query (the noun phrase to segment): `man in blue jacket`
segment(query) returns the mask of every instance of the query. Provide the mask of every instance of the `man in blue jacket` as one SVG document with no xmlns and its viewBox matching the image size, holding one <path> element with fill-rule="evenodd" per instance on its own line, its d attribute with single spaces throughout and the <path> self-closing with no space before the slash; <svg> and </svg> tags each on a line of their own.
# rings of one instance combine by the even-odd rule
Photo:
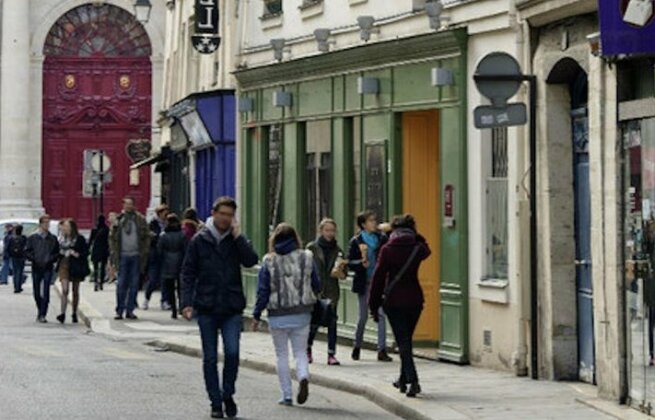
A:
<svg viewBox="0 0 655 420">
<path fill-rule="evenodd" d="M 235 200 L 229 197 L 220 197 L 213 205 L 211 222 L 192 239 L 188 247 L 182 269 L 181 292 L 183 315 L 187 320 L 191 320 L 195 309 L 198 316 L 198 323 L 202 339 L 204 380 L 211 404 L 211 418 L 223 418 L 224 412 L 230 418 L 236 417 L 238 410 L 233 398 L 239 363 L 239 345 L 242 326 L 242 314 L 246 304 L 241 275 L 241 266 L 252 267 L 258 262 L 258 257 L 249 240 L 241 234 L 235 216 L 237 206 Z M 221 389 L 217 368 L 218 358 L 217 342 L 219 329 L 221 333 L 224 353 L 223 384 Z"/>
</svg>

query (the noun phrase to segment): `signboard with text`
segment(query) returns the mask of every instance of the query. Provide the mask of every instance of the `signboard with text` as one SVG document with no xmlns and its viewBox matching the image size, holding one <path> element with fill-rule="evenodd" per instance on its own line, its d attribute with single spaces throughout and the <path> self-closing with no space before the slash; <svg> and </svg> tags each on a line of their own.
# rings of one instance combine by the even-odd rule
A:
<svg viewBox="0 0 655 420">
<path fill-rule="evenodd" d="M 655 53 L 655 5 L 653 0 L 599 0 L 598 5 L 599 9 L 602 56 L 614 56 L 624 54 L 644 54 Z"/>
<path fill-rule="evenodd" d="M 197 51 L 202 54 L 210 54 L 215 52 L 220 45 L 221 39 L 219 35 L 219 13 L 218 0 L 195 0 L 195 33 L 192 37 L 192 44 Z"/>
</svg>

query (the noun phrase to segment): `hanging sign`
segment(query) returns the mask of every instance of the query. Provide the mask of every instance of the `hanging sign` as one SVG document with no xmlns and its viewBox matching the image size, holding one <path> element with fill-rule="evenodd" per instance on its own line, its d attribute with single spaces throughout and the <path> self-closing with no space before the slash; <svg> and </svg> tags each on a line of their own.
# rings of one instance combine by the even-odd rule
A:
<svg viewBox="0 0 655 420">
<path fill-rule="evenodd" d="M 598 2 L 601 38 L 601 50 L 603 56 L 613 56 L 625 54 L 650 54 L 655 53 L 655 16 L 655 7 L 652 0 L 603 0 Z"/>
<path fill-rule="evenodd" d="M 195 0 L 195 32 L 192 36 L 192 44 L 197 51 L 202 54 L 211 54 L 215 52 L 220 45 L 221 39 L 219 35 L 219 15 L 218 0 Z"/>
</svg>

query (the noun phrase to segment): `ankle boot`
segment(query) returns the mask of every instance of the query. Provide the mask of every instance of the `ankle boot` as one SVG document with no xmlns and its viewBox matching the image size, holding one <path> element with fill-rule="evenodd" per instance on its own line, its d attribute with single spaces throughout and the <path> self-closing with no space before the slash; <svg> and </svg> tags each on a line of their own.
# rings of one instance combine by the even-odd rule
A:
<svg viewBox="0 0 655 420">
<path fill-rule="evenodd" d="M 406 394 L 407 397 L 413 398 L 417 396 L 417 394 L 421 393 L 421 388 L 418 382 L 414 382 L 410 385 L 409 389 Z"/>
<path fill-rule="evenodd" d="M 399 389 L 400 392 L 404 394 L 405 393 L 407 392 L 407 384 L 403 381 L 400 379 L 399 379 L 395 381 L 391 384 L 396 388 Z"/>
</svg>

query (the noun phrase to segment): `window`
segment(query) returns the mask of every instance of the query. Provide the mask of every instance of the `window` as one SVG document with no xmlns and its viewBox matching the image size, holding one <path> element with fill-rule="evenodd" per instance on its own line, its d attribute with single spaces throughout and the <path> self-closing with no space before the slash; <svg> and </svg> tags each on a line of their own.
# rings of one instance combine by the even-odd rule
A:
<svg viewBox="0 0 655 420">
<path fill-rule="evenodd" d="M 494 279 L 508 279 L 508 182 L 507 178 L 508 168 L 507 145 L 507 128 L 492 129 L 491 142 L 491 168 L 490 175 L 486 181 L 486 212 L 487 216 L 486 231 L 487 271 L 487 278 Z"/>
<path fill-rule="evenodd" d="M 313 239 L 319 222 L 322 218 L 330 216 L 331 208 L 331 140 L 331 123 L 329 119 L 324 121 L 310 122 L 306 123 L 306 198 L 307 202 L 306 225 L 306 239 Z"/>
<path fill-rule="evenodd" d="M 352 233 L 357 232 L 356 219 L 357 214 L 364 210 L 362 206 L 362 198 L 361 179 L 362 177 L 361 172 L 362 150 L 361 141 L 362 143 L 361 128 L 361 117 L 356 117 L 351 119 L 352 123 L 353 157 L 353 185 L 352 189 L 353 199 L 353 207 L 354 213 L 352 219 L 352 229 Z"/>
<path fill-rule="evenodd" d="M 280 15 L 283 11 L 282 4 L 282 0 L 264 0 L 264 17 L 267 17 Z"/>
<path fill-rule="evenodd" d="M 282 128 L 279 124 L 268 127 L 268 196 L 269 210 L 268 219 L 269 232 L 272 232 L 276 225 L 281 222 L 281 211 L 282 177 L 282 145 L 281 141 L 282 137 Z"/>
</svg>

